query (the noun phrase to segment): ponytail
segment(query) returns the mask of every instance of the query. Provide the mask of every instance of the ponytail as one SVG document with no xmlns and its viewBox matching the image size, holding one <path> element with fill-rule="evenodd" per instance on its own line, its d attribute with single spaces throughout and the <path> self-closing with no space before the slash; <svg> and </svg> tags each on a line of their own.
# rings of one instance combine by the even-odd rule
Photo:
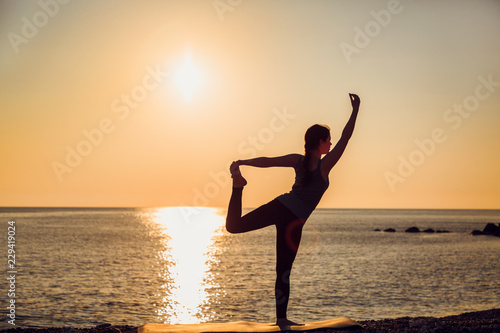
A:
<svg viewBox="0 0 500 333">
<path fill-rule="evenodd" d="M 330 135 L 330 130 L 328 126 L 324 125 L 319 125 L 317 124 L 312 126 L 306 131 L 305 136 L 305 146 L 304 144 L 305 152 L 305 156 L 302 161 L 301 166 L 303 176 L 302 177 L 301 182 L 304 186 L 310 181 L 311 173 L 309 170 L 309 167 L 311 159 L 312 151 L 318 148 L 321 140 L 325 141 Z"/>
<path fill-rule="evenodd" d="M 311 158 L 311 154 L 309 150 L 308 152 L 306 149 L 305 156 L 303 159 L 301 166 L 301 168 L 303 172 L 301 180 L 301 182 L 304 186 L 305 185 L 310 182 L 310 175 L 309 166 Z"/>
</svg>

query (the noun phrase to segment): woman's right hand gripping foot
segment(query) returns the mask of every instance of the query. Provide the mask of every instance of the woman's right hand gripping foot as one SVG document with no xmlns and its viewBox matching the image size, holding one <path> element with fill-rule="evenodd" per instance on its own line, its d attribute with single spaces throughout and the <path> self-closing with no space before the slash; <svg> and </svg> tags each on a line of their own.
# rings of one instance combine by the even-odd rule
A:
<svg viewBox="0 0 500 333">
<path fill-rule="evenodd" d="M 235 161 L 231 164 L 230 169 L 231 176 L 233 179 L 233 187 L 236 188 L 243 188 L 247 183 L 246 179 L 242 176 L 239 168 L 240 164 L 239 161 Z"/>
</svg>

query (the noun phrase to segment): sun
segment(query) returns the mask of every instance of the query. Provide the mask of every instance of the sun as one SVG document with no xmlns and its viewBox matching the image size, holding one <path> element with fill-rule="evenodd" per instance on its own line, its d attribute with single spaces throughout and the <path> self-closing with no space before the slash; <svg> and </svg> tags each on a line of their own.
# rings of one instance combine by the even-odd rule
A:
<svg viewBox="0 0 500 333">
<path fill-rule="evenodd" d="M 182 64 L 174 73 L 173 79 L 175 84 L 182 94 L 184 99 L 187 101 L 192 101 L 194 94 L 198 90 L 201 85 L 202 81 L 201 74 L 194 64 L 191 53 L 187 52 L 185 56 Z"/>
</svg>

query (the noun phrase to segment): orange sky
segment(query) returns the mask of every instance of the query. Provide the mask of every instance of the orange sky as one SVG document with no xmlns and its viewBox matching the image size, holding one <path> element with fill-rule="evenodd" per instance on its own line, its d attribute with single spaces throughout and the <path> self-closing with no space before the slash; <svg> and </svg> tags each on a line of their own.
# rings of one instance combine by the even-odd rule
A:
<svg viewBox="0 0 500 333">
<path fill-rule="evenodd" d="M 500 208 L 500 161 L 498 150 L 500 139 L 500 3 L 496 1 L 442 1 L 427 3 L 404 1 L 154 1 L 10 1 L 0 1 L 0 124 L 1 147 L 0 206 L 226 206 L 231 190 L 227 168 L 232 160 L 303 152 L 303 134 L 310 125 L 323 122 L 332 128 L 332 141 L 337 140 L 350 114 L 349 91 L 360 95 L 362 103 L 355 132 L 342 159 L 330 175 L 330 186 L 319 207 L 358 208 Z M 290 189 L 294 178 L 292 169 L 252 169 L 247 167 L 241 169 L 248 182 L 243 203 L 250 207 L 259 205 Z"/>
</svg>

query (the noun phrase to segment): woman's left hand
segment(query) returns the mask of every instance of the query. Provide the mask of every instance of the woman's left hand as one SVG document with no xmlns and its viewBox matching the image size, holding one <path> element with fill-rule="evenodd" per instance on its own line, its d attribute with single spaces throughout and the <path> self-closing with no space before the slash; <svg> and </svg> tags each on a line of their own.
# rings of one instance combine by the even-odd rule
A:
<svg viewBox="0 0 500 333">
<path fill-rule="evenodd" d="M 360 103 L 360 99 L 358 95 L 354 94 L 349 94 L 349 96 L 351 100 L 351 104 L 353 108 L 359 108 Z"/>
</svg>

